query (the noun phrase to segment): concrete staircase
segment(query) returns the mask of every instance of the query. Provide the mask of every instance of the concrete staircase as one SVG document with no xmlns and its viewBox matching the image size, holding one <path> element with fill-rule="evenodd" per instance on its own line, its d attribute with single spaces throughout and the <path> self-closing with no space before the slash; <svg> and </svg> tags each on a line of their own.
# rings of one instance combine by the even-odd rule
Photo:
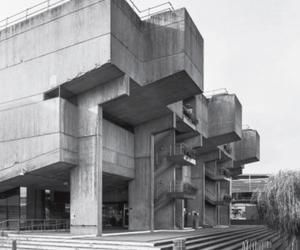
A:
<svg viewBox="0 0 300 250">
<path fill-rule="evenodd" d="M 270 230 L 263 226 L 251 226 L 247 227 L 236 227 L 224 229 L 203 229 L 191 232 L 184 232 L 180 235 L 174 234 L 171 238 L 169 233 L 163 240 L 164 231 L 160 234 L 159 240 L 147 241 L 138 240 L 132 241 L 126 240 L 126 236 L 122 236 L 122 240 L 117 240 L 113 237 L 93 238 L 74 238 L 59 236 L 40 235 L 10 234 L 6 237 L 0 237 L 0 250 L 12 250 L 12 240 L 16 240 L 17 244 L 17 250 L 88 250 L 92 249 L 103 250 L 155 250 L 170 250 L 174 249 L 174 242 L 184 239 L 185 241 L 185 248 L 181 249 L 195 250 L 199 250 L 203 249 L 208 250 L 241 250 L 244 241 L 248 240 L 248 242 L 265 242 L 269 241 L 272 245 L 272 249 L 277 250 L 288 249 L 286 238 L 273 231 Z M 143 234 L 141 238 L 147 238 L 147 236 Z M 135 238 L 139 238 L 138 234 Z"/>
</svg>

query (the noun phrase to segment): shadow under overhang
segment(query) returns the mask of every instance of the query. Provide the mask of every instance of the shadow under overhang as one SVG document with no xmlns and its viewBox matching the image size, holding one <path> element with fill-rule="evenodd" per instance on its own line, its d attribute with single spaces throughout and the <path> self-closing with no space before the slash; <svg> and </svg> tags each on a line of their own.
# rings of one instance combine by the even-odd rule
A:
<svg viewBox="0 0 300 250">
<path fill-rule="evenodd" d="M 104 116 L 110 120 L 123 126 L 135 126 L 150 120 L 165 116 L 171 112 L 167 105 L 200 93 L 202 92 L 197 85 L 192 80 L 185 71 L 182 71 L 152 83 L 142 87 L 132 81 L 130 83 L 130 96 L 123 96 L 103 104 Z"/>
</svg>

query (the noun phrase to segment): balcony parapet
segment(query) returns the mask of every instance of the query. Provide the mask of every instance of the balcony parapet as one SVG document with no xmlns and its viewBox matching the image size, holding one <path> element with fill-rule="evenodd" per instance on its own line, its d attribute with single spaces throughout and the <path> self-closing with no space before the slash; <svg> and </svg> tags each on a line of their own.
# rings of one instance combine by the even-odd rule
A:
<svg viewBox="0 0 300 250">
<path fill-rule="evenodd" d="M 207 170 L 205 170 L 205 176 L 211 180 L 216 181 L 228 181 L 228 179 L 225 175 L 221 174 L 214 174 Z"/>
<path fill-rule="evenodd" d="M 170 153 L 168 159 L 173 162 L 181 166 L 187 165 L 190 166 L 194 166 L 196 165 L 196 161 L 193 150 L 189 148 L 183 143 L 177 143 L 174 151 L 170 150 Z"/>
<path fill-rule="evenodd" d="M 234 166 L 233 168 L 229 168 L 228 170 L 230 173 L 230 174 L 233 179 L 237 178 L 237 176 L 241 175 L 243 173 L 244 165 L 240 165 L 238 166 Z"/>
<path fill-rule="evenodd" d="M 175 199 L 195 199 L 195 196 L 198 190 L 194 185 L 188 182 L 178 181 L 177 182 L 173 183 L 175 182 L 170 183 L 170 190 L 168 193 L 168 197 Z"/>
</svg>

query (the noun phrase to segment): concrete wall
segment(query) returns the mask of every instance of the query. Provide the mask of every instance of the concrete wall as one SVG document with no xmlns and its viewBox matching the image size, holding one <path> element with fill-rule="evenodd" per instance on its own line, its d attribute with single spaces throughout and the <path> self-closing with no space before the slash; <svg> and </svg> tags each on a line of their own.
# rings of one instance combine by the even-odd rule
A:
<svg viewBox="0 0 300 250">
<path fill-rule="evenodd" d="M 127 74 L 139 84 L 144 85 L 181 71 L 187 72 L 199 89 L 203 89 L 203 40 L 184 8 L 171 13 L 160 14 L 143 23 L 125 1 L 107 0 L 102 1 L 96 0 L 86 1 L 74 0 L 50 10 L 6 29 L 0 32 L 0 80 L 6 92 L 0 92 L 0 100 L 3 102 L 39 94 L 47 91 L 62 84 L 67 83 L 69 89 L 76 92 L 86 90 L 92 84 L 81 76 L 85 75 L 88 77 L 96 74 L 98 81 L 94 82 L 93 77 L 89 78 L 94 86 L 117 77 L 120 72 L 103 69 L 103 65 L 114 65 Z M 79 84 L 85 81 L 85 86 Z M 170 47 L 170 40 L 174 46 Z"/>
<path fill-rule="evenodd" d="M 0 81 L 4 90 L 0 94 L 0 98 L 1 102 L 24 97 L 44 92 L 94 69 L 110 61 L 110 1 L 100 1 L 96 0 L 86 1 L 74 0 L 56 8 L 13 26 L 0 32 L 0 54 L 2 55 L 0 59 Z"/>
<path fill-rule="evenodd" d="M 77 164 L 77 143 L 75 138 L 77 129 L 77 112 L 75 106 L 59 98 L 53 99 L 10 109 L 0 111 L 0 144 L 1 180 L 3 181 L 13 177 L 18 176 L 21 171 L 29 172 L 53 164 L 60 162 L 64 162 L 73 165 Z"/>
<path fill-rule="evenodd" d="M 206 138 L 208 137 L 208 125 L 209 127 L 208 120 L 208 100 L 202 95 L 197 95 L 196 98 L 196 107 L 195 111 L 198 122 L 197 127 L 198 131 Z"/>
<path fill-rule="evenodd" d="M 246 164 L 254 162 L 259 161 L 260 157 L 260 137 L 257 131 L 251 129 L 247 129 L 242 131 L 242 140 L 235 143 L 233 145 L 235 151 L 235 155 L 236 161 L 240 164 Z"/>
<path fill-rule="evenodd" d="M 171 75 L 177 72 L 186 71 L 200 89 L 203 89 L 203 39 L 184 8 L 173 12 L 169 12 L 156 15 L 142 22 L 128 5 L 125 1 L 111 0 L 112 8 L 112 46 L 112 63 L 123 71 L 128 73 L 137 83 L 144 85 Z"/>
<path fill-rule="evenodd" d="M 103 122 L 103 172 L 117 175 L 133 179 L 134 177 L 134 134 L 108 121 L 104 119 Z"/>
<path fill-rule="evenodd" d="M 242 107 L 239 101 L 235 95 L 224 94 L 220 95 L 216 95 L 209 99 L 208 108 L 208 138 L 216 145 L 220 145 L 228 143 L 235 141 L 240 140 L 242 135 Z"/>
</svg>

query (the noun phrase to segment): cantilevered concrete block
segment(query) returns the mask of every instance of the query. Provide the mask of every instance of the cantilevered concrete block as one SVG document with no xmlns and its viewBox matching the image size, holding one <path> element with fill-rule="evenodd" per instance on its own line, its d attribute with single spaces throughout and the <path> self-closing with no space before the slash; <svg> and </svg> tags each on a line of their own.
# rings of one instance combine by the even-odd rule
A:
<svg viewBox="0 0 300 250">
<path fill-rule="evenodd" d="M 56 98 L 48 100 L 21 106 L 6 110 L 1 110 L 0 115 L 0 172 L 0 181 L 4 181 L 14 177 L 23 176 L 34 171 L 38 171 L 44 169 L 47 171 L 47 175 L 51 175 L 51 168 L 48 166 L 53 166 L 53 173 L 60 169 L 56 165 L 61 163 L 61 169 L 77 165 L 77 141 L 76 137 L 77 129 L 77 110 L 75 106 L 68 102 L 60 98 Z M 21 182 L 17 184 L 20 186 Z"/>
<path fill-rule="evenodd" d="M 221 145 L 240 140 L 242 135 L 242 107 L 236 95 L 232 94 L 222 94 L 214 96 L 208 100 L 208 137 L 209 141 L 215 145 Z"/>
<path fill-rule="evenodd" d="M 0 63 L 0 81 L 6 91 L 0 93 L 0 100 L 3 102 L 47 92 L 62 85 L 64 90 L 75 95 L 79 94 L 124 75 L 128 75 L 134 85 L 130 91 L 131 99 L 122 103 L 118 106 L 129 107 L 136 113 L 158 112 L 159 108 L 203 92 L 203 39 L 190 17 L 185 9 L 181 9 L 157 14 L 143 21 L 125 1 L 113 0 L 93 0 L 87 1 L 73 0 L 32 17 L 27 20 L 0 31 Z M 117 116 L 121 114 L 111 112 L 111 116 Z M 134 107 L 149 107 L 141 110 Z M 152 116 L 161 117 L 161 113 Z M 141 119 L 135 123 L 145 122 Z"/>
<path fill-rule="evenodd" d="M 242 137 L 241 141 L 236 142 L 232 145 L 234 145 L 236 162 L 239 164 L 246 164 L 258 161 L 260 160 L 260 137 L 257 131 L 255 130 L 250 129 L 246 129 L 242 131 Z"/>
</svg>

